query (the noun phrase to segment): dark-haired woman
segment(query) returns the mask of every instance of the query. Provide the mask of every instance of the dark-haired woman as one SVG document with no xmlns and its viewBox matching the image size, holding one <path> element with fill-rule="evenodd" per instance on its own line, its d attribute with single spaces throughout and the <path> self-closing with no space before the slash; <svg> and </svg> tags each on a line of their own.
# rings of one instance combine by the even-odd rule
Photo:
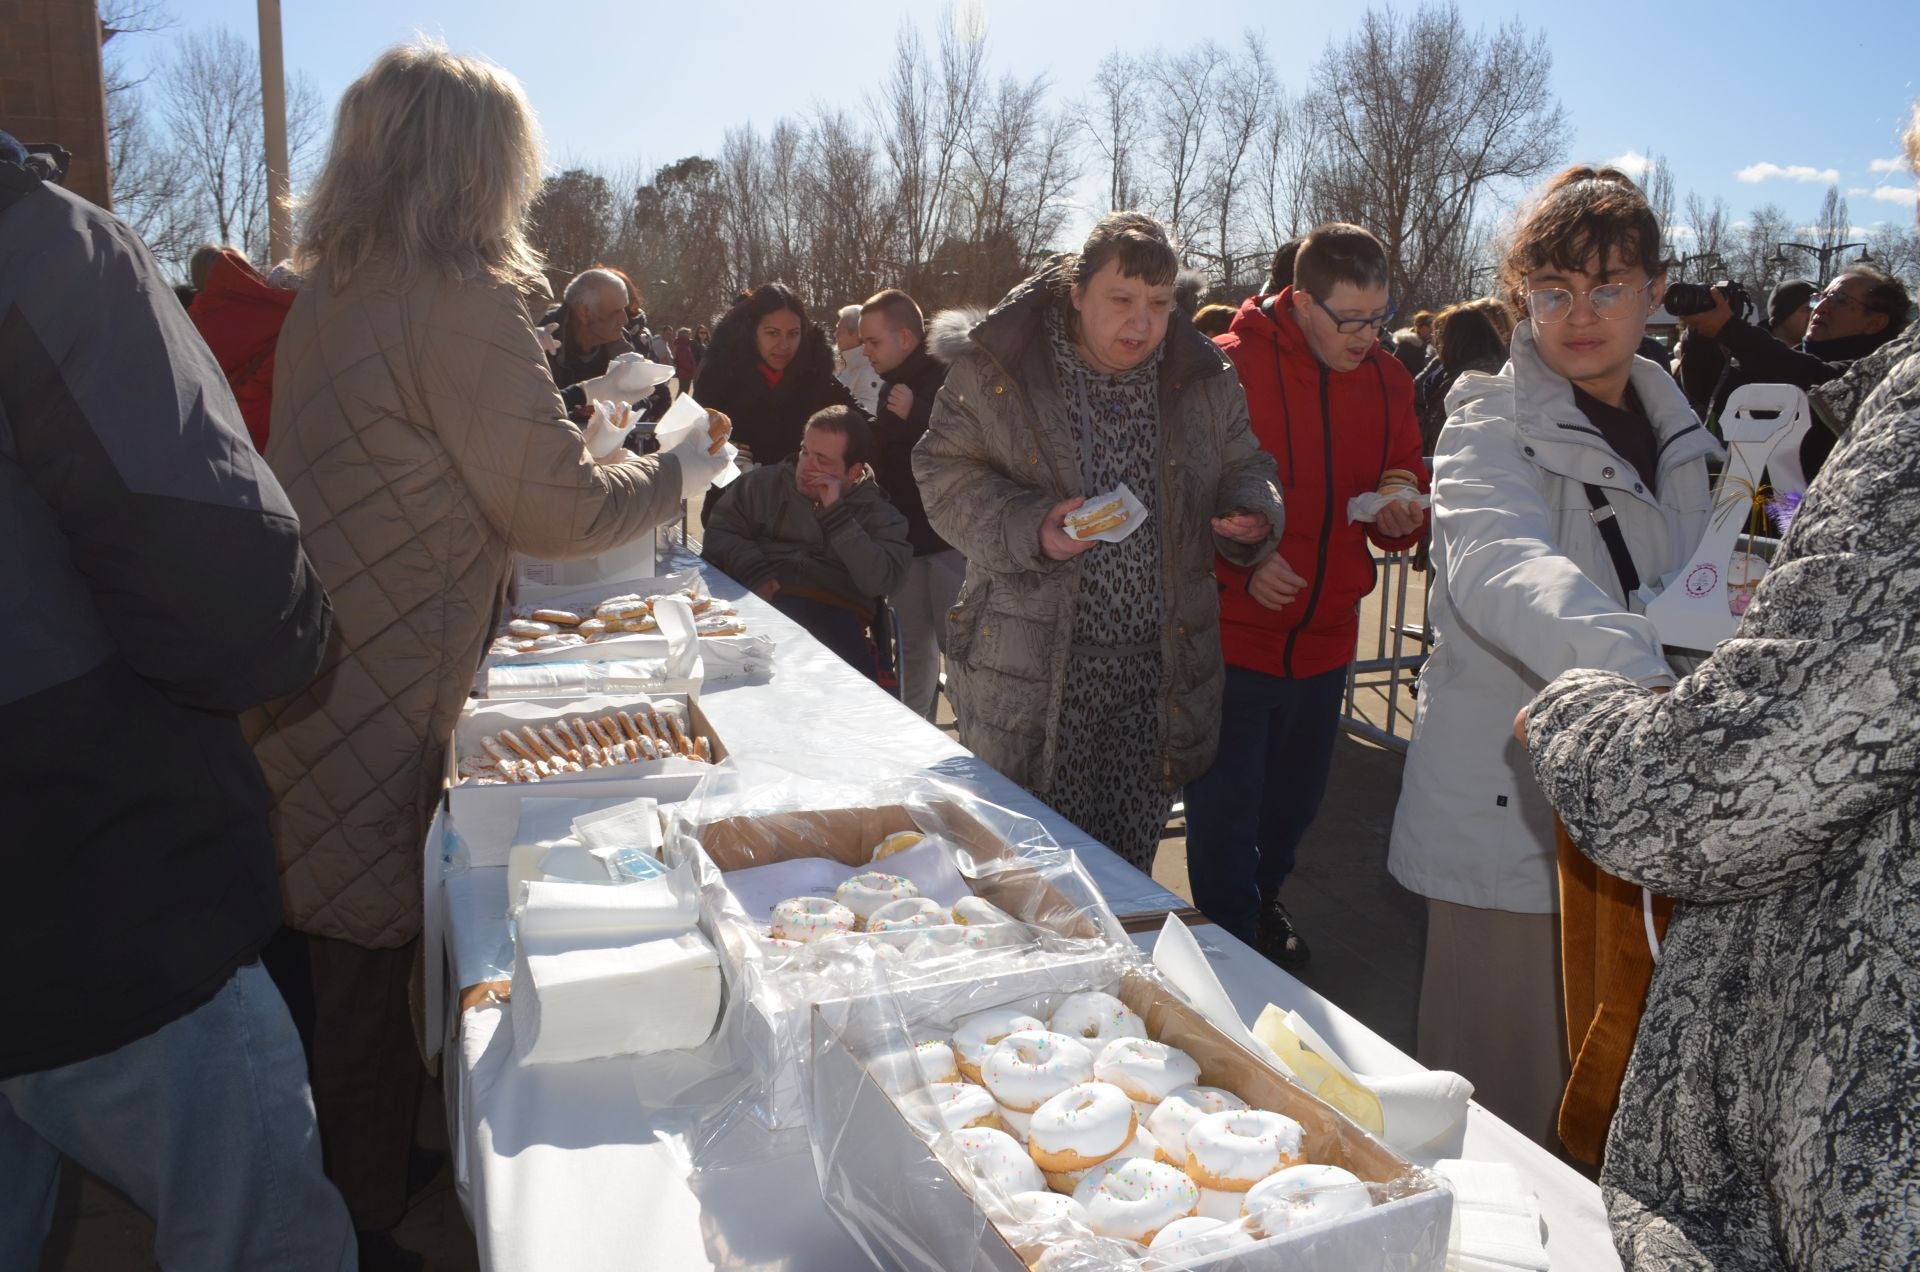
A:
<svg viewBox="0 0 1920 1272">
<path fill-rule="evenodd" d="M 808 320 L 804 302 L 784 283 L 767 283 L 759 287 L 722 317 L 693 380 L 692 394 L 703 405 L 722 412 L 734 421 L 732 440 L 743 458 L 758 464 L 776 464 L 797 453 L 807 419 L 818 409 L 853 403 L 835 378 L 832 350 L 824 334 Z"/>
<path fill-rule="evenodd" d="M 1637 592 L 1685 564 L 1704 531 L 1710 503 L 1707 459 L 1719 449 L 1664 368 L 1635 356 L 1648 318 L 1664 297 L 1661 229 L 1637 185 L 1616 170 L 1576 167 L 1557 176 L 1516 230 L 1502 267 L 1502 285 L 1523 320 L 1512 336 L 1509 362 L 1499 374 L 1465 373 L 1456 385 L 1434 458 L 1431 620 L 1438 640 L 1421 674 L 1419 705 L 1391 842 L 1389 869 L 1401 883 L 1427 898 L 1428 929 L 1417 1048 L 1423 1063 L 1464 1073 L 1488 1107 L 1543 1145 L 1556 1146 L 1557 1115 L 1568 1075 L 1556 931 L 1558 885 L 1553 814 L 1510 731 L 1514 713 L 1552 678 L 1575 666 L 1613 671 L 1651 689 L 1675 680 Z"/>
<path fill-rule="evenodd" d="M 1440 429 L 1447 419 L 1446 397 L 1460 377 L 1467 372 L 1497 373 L 1508 359 L 1509 335 L 1501 332 L 1481 301 L 1460 303 L 1443 309 L 1434 320 L 1435 358 L 1415 385 L 1425 455 L 1433 455 Z"/>
<path fill-rule="evenodd" d="M 1097 222 L 1081 252 L 1027 279 L 961 338 L 913 463 L 929 521 L 969 562 L 968 576 L 950 619 L 948 661 L 961 738 L 968 747 L 1141 869 L 1150 869 L 1174 789 L 1206 769 L 1216 745 L 1223 670 L 1213 555 L 1252 567 L 1273 552 L 1282 520 L 1274 465 L 1250 431 L 1245 397 L 1225 355 L 1175 310 L 1176 255 L 1161 225 L 1139 213 L 1114 213 Z M 1118 542 L 1075 539 L 1065 528 L 1066 515 L 1124 483 L 1146 508 L 1134 531 Z"/>
</svg>

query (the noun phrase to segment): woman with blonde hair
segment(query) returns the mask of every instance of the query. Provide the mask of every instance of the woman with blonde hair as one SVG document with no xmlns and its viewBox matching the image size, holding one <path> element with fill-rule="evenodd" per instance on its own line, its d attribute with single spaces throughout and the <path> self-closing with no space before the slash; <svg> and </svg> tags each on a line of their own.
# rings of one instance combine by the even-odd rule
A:
<svg viewBox="0 0 1920 1272">
<path fill-rule="evenodd" d="M 522 299 L 541 265 L 523 230 L 541 176 L 536 121 L 516 80 L 499 67 L 428 44 L 387 51 L 343 94 L 328 159 L 309 200 L 296 258 L 308 283 L 289 313 L 277 348 L 272 432 L 266 457 L 299 514 L 303 544 L 334 601 L 333 637 L 317 677 L 303 690 L 252 713 L 246 725 L 274 797 L 273 821 L 287 925 L 305 935 L 314 1003 L 311 1080 L 326 1161 L 360 1232 L 364 1267 L 409 1265 L 389 1233 L 405 1212 L 409 1150 L 420 1074 L 408 1004 L 422 923 L 420 851 L 444 771 L 444 745 L 489 641 L 516 551 L 552 560 L 596 554 L 647 533 L 678 510 L 684 489 L 718 467 L 703 445 L 684 455 L 593 457 L 564 409 Z"/>
</svg>

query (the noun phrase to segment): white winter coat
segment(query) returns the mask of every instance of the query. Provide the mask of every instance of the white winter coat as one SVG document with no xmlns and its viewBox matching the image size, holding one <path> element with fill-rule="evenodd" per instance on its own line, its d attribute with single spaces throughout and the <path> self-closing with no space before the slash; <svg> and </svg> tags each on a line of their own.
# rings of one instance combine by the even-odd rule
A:
<svg viewBox="0 0 1920 1272">
<path fill-rule="evenodd" d="M 1421 674 L 1416 718 L 1390 845 L 1389 870 L 1403 885 L 1424 896 L 1476 907 L 1536 914 L 1558 910 L 1553 813 L 1533 778 L 1525 750 L 1512 737 L 1513 717 L 1549 680 L 1575 667 L 1616 671 L 1647 687 L 1672 684 L 1675 678 L 1639 601 L 1628 602 L 1591 511 L 1584 483 L 1604 488 L 1642 581 L 1654 587 L 1688 562 L 1705 529 L 1710 503 L 1707 461 L 1721 446 L 1700 424 L 1670 374 L 1650 360 L 1635 360 L 1631 380 L 1658 436 L 1657 500 L 1575 405 L 1571 384 L 1543 364 L 1524 321 L 1513 335 L 1510 361 L 1498 375 L 1464 374 L 1448 395 L 1449 419 L 1439 438 L 1433 465 L 1432 507 L 1434 584 L 1428 608 L 1437 639 Z"/>
</svg>

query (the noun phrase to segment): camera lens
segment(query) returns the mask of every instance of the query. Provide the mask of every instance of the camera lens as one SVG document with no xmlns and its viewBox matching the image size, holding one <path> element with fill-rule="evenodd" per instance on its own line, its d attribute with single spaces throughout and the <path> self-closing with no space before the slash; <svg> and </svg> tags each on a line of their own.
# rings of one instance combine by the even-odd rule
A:
<svg viewBox="0 0 1920 1272">
<path fill-rule="evenodd" d="M 1708 285 L 1680 282 L 1669 284 L 1665 297 L 1665 307 L 1669 313 L 1677 317 L 1688 316 L 1708 311 L 1714 308 L 1714 298 Z"/>
</svg>

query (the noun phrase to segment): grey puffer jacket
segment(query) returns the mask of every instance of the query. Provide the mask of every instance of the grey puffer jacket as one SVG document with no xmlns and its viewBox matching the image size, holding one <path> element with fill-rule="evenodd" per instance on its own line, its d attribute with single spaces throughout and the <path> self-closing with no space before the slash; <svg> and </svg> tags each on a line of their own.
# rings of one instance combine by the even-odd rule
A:
<svg viewBox="0 0 1920 1272">
<path fill-rule="evenodd" d="M 1080 465 L 1044 329 L 1047 306 L 1067 303 L 1058 269 L 1052 266 L 1017 287 L 982 321 L 951 313 L 936 319 L 930 347 L 951 366 L 912 462 L 931 525 L 969 560 L 968 577 L 949 619 L 948 661 L 962 743 L 1011 779 L 1043 795 L 1051 783 L 1079 584 L 1078 559 L 1058 563 L 1041 552 L 1038 529 L 1050 509 L 1064 499 L 1094 493 L 1081 489 Z M 1161 644 L 1166 672 L 1159 694 L 1162 780 L 1172 788 L 1203 772 L 1215 754 L 1223 676 L 1214 552 L 1239 565 L 1255 565 L 1274 552 L 1283 520 L 1275 464 L 1251 432 L 1244 393 L 1225 355 L 1177 312 L 1169 322 L 1160 378 L 1159 510 L 1166 605 Z M 1212 534 L 1208 519 L 1237 507 L 1266 513 L 1274 532 L 1255 546 L 1233 543 Z"/>
<path fill-rule="evenodd" d="M 1920 867 L 1913 830 L 1920 813 L 1920 466 L 1920 352 L 1910 346 L 1879 387 L 1864 395 L 1852 431 L 1815 479 L 1736 634 L 1665 696 L 1652 696 L 1617 673 L 1581 670 L 1560 676 L 1530 705 L 1527 732 L 1535 775 L 1584 852 L 1608 872 L 1678 899 L 1621 1093 L 1601 1177 L 1617 1246 L 1630 1269 L 1908 1269 L 1920 1244 Z"/>
</svg>

